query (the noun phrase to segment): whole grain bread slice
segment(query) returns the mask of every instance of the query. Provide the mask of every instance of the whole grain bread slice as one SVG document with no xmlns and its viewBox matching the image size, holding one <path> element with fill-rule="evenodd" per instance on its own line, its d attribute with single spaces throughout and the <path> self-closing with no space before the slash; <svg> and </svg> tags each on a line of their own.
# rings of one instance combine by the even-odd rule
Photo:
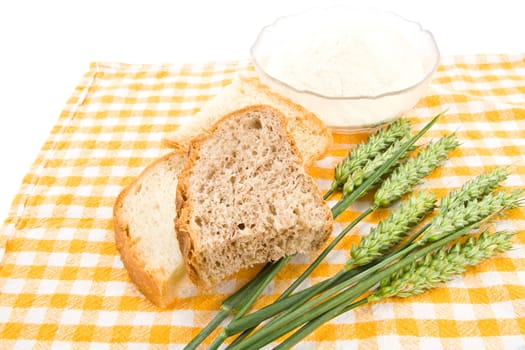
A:
<svg viewBox="0 0 525 350">
<path fill-rule="evenodd" d="M 180 251 L 173 223 L 176 215 L 175 211 L 176 189 L 179 175 L 187 159 L 186 152 L 175 151 L 159 159 L 151 164 L 128 186 L 119 195 L 114 206 L 114 228 L 116 245 L 121 255 L 122 260 L 132 280 L 146 297 L 156 305 L 165 308 L 173 304 L 176 299 L 178 286 L 186 280 L 185 266 Z"/>
<path fill-rule="evenodd" d="M 200 111 L 187 123 L 180 126 L 176 131 L 164 138 L 163 143 L 173 148 L 186 150 L 191 140 L 198 135 L 209 132 L 215 122 L 225 115 L 239 109 L 252 105 L 262 104 L 271 106 L 282 112 L 287 120 L 287 129 L 294 139 L 305 166 L 310 166 L 314 161 L 323 157 L 328 150 L 332 143 L 332 136 L 323 123 L 312 113 L 301 106 L 274 92 L 260 82 L 258 78 L 241 75 L 235 78 L 231 84 L 222 89 L 220 93 L 206 103 Z"/>
<path fill-rule="evenodd" d="M 286 120 L 279 111 L 269 106 L 257 105 L 235 111 L 221 119 L 208 134 L 191 141 L 188 161 L 181 174 L 177 188 L 177 210 L 176 229 L 179 242 L 190 279 L 200 287 L 209 288 L 240 269 L 299 253 L 310 253 L 320 248 L 332 231 L 332 217 L 329 209 L 322 199 L 316 183 L 305 171 L 294 141 L 286 131 Z"/>
</svg>

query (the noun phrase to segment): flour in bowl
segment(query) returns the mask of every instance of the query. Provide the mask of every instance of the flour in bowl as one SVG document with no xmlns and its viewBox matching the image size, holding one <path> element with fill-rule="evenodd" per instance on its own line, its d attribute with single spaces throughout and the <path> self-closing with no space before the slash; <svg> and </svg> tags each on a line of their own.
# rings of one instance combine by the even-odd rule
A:
<svg viewBox="0 0 525 350">
<path fill-rule="evenodd" d="M 374 96 L 407 88 L 416 84 L 424 77 L 424 68 L 420 56 L 408 40 L 399 32 L 380 22 L 354 19 L 350 20 L 336 20 L 329 23 L 312 23 L 306 31 L 294 33 L 294 28 L 290 28 L 289 36 L 283 39 L 283 45 L 268 57 L 265 67 L 268 74 L 284 82 L 298 90 L 304 90 L 331 97 Z"/>
</svg>

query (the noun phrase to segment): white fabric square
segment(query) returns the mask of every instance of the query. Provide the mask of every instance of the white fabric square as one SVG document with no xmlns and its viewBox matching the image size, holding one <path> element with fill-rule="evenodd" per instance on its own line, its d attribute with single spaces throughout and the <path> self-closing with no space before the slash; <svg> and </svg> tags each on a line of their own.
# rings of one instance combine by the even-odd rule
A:
<svg viewBox="0 0 525 350">
<path fill-rule="evenodd" d="M 15 294 L 20 294 L 22 291 L 25 283 L 25 279 L 19 279 L 11 278 L 6 281 L 3 287 L 2 292 L 2 293 Z"/>
<path fill-rule="evenodd" d="M 479 278 L 483 281 L 484 286 L 489 287 L 489 286 L 493 286 L 502 285 L 503 281 L 500 274 L 497 272 L 484 272 L 478 274 Z"/>
<path fill-rule="evenodd" d="M 98 318 L 96 324 L 97 326 L 108 327 L 113 326 L 117 324 L 118 312 L 119 311 L 99 311 L 98 316 Z"/>
<path fill-rule="evenodd" d="M 475 337 L 466 337 L 462 338 L 461 339 L 461 343 L 464 349 L 473 349 L 480 350 L 485 349 L 484 343 L 482 339 L 483 338 Z"/>
<path fill-rule="evenodd" d="M 27 231 L 26 236 L 28 238 L 38 240 L 43 239 L 46 234 L 46 230 L 39 228 L 34 228 L 32 229 Z"/>
<path fill-rule="evenodd" d="M 66 266 L 66 261 L 69 255 L 68 253 L 58 253 L 54 252 L 49 254 L 48 263 L 49 266 Z"/>
<path fill-rule="evenodd" d="M 82 310 L 74 309 L 65 309 L 62 313 L 62 317 L 60 322 L 61 324 L 78 325 L 80 324 L 80 322 L 82 314 Z"/>
<path fill-rule="evenodd" d="M 349 311 L 340 315 L 333 319 L 332 319 L 331 323 L 336 324 L 350 324 L 354 322 L 355 322 L 355 316 L 353 311 Z"/>
<path fill-rule="evenodd" d="M 67 159 L 76 159 L 80 157 L 82 155 L 80 150 L 76 148 L 69 148 L 65 150 L 63 155 L 62 158 Z M 59 170 L 60 172 L 60 169 Z"/>
<path fill-rule="evenodd" d="M 402 349 L 401 345 L 399 341 L 399 337 L 396 335 L 381 335 L 377 337 L 378 345 L 380 349 L 386 349 L 391 350 Z"/>
<path fill-rule="evenodd" d="M 54 350 L 56 349 L 59 350 L 68 350 L 73 348 L 72 344 L 71 342 L 57 341 L 53 341 L 52 344 L 51 348 Z"/>
<path fill-rule="evenodd" d="M 135 312 L 135 316 L 133 319 L 133 326 L 152 326 L 154 323 L 155 317 L 155 313 L 149 312 Z"/>
<path fill-rule="evenodd" d="M 473 308 L 474 307 L 470 304 L 464 304 L 454 303 L 456 304 L 451 304 L 453 311 L 455 320 L 465 321 L 469 321 L 477 319 L 476 318 Z"/>
<path fill-rule="evenodd" d="M 4 306 L 0 307 L 0 324 L 4 324 L 8 322 L 12 309 L 11 307 L 2 307 Z"/>
<path fill-rule="evenodd" d="M 315 350 L 316 348 L 316 343 L 311 341 L 303 341 L 295 346 L 294 349 L 299 350 Z M 268 349 L 271 349 L 273 347 L 268 347 Z"/>
<path fill-rule="evenodd" d="M 65 177 L 70 176 L 72 172 L 72 168 L 70 167 L 63 167 L 56 169 L 56 177 Z"/>
<path fill-rule="evenodd" d="M 26 315 L 25 322 L 35 324 L 41 324 L 45 322 L 47 308 L 33 308 L 29 309 Z"/>
<path fill-rule="evenodd" d="M 105 289 L 104 295 L 107 296 L 119 296 L 123 295 L 126 287 L 126 283 L 124 282 L 120 282 L 110 281 L 106 283 L 105 284 L 106 288 Z"/>
<path fill-rule="evenodd" d="M 128 158 L 132 157 L 133 153 L 133 150 L 127 149 L 120 149 L 117 151 L 118 157 L 127 158 Z M 136 139 L 136 138 L 137 137 L 133 138 Z"/>
<path fill-rule="evenodd" d="M 17 340 L 14 347 L 16 349 L 34 349 L 36 344 L 36 341 L 32 340 L 23 340 L 19 339 L 21 340 Z"/>
<path fill-rule="evenodd" d="M 452 188 L 459 188 L 463 184 L 465 179 L 460 179 L 456 177 L 449 176 L 447 177 L 443 177 L 439 179 L 428 179 L 427 183 L 429 187 L 442 187 L 442 184 L 445 184 L 447 187 Z"/>
<path fill-rule="evenodd" d="M 94 121 L 96 120 L 89 118 L 79 118 L 77 119 L 80 127 L 91 127 L 94 125 Z M 88 133 L 89 137 L 93 137 L 91 136 L 93 135 L 89 134 Z M 89 106 L 90 105 L 86 106 L 89 107 Z"/>
<path fill-rule="evenodd" d="M 111 207 L 105 207 L 101 206 L 97 208 L 96 211 L 95 217 L 100 218 L 112 218 L 113 214 L 113 208 Z"/>
<path fill-rule="evenodd" d="M 392 303 L 382 303 L 378 304 L 373 304 L 372 307 L 373 316 L 375 320 L 379 320 L 394 319 L 395 317 L 393 305 Z"/>
<path fill-rule="evenodd" d="M 94 186 L 86 185 L 80 185 L 75 188 L 75 193 L 79 196 L 88 196 L 92 195 L 93 187 Z"/>
<path fill-rule="evenodd" d="M 126 123 L 131 126 L 138 126 L 142 125 L 144 121 L 143 121 L 141 117 L 133 116 L 135 117 L 131 117 L 127 118 L 127 119 Z"/>
<path fill-rule="evenodd" d="M 446 282 L 446 285 L 452 288 L 466 288 L 465 284 L 461 276 L 456 276 L 451 279 L 451 280 Z"/>
<path fill-rule="evenodd" d="M 66 217 L 69 218 L 82 218 L 85 207 L 80 205 L 69 205 L 66 212 Z"/>
<path fill-rule="evenodd" d="M 358 344 L 359 344 L 357 340 L 347 340 L 343 341 L 337 341 L 335 342 L 335 346 L 336 350 L 353 350 L 358 349 Z"/>
<path fill-rule="evenodd" d="M 121 140 L 122 142 L 126 142 L 133 141 L 137 140 L 138 136 L 138 134 L 137 133 L 127 132 L 122 135 Z"/>
<path fill-rule="evenodd" d="M 111 175 L 114 176 L 124 176 L 128 170 L 127 167 L 119 166 L 113 166 L 111 169 Z M 117 186 L 114 186 L 108 185 L 107 188 L 115 187 Z"/>
<path fill-rule="evenodd" d="M 506 302 L 501 302 L 492 304 L 492 310 L 496 319 L 514 319 L 518 317 L 521 317 L 523 315 L 518 315 L 515 311 L 513 307 L 512 302 L 508 301 L 504 301 Z"/>
<path fill-rule="evenodd" d="M 120 186 L 113 186 L 109 185 L 105 187 L 103 191 L 103 195 L 107 197 L 114 198 L 119 194 L 122 189 L 122 187 Z M 124 176 L 124 174 L 125 173 L 117 175 L 113 174 L 111 175 L 120 176 Z"/>
<path fill-rule="evenodd" d="M 346 250 L 340 250 L 335 249 L 337 250 L 333 250 L 327 255 L 326 260 L 326 262 L 330 264 L 345 264 L 350 256 L 349 255 Z"/>
<path fill-rule="evenodd" d="M 78 230 L 71 228 L 60 228 L 58 231 L 56 238 L 58 240 L 70 241 L 71 240 L 75 237 L 76 234 L 78 234 Z"/>
<path fill-rule="evenodd" d="M 483 166 L 484 163 L 481 157 L 479 156 L 465 156 L 467 157 L 463 157 L 463 161 L 464 161 L 466 165 L 473 167 L 479 167 Z"/>
<path fill-rule="evenodd" d="M 46 218 L 53 217 L 53 211 L 55 210 L 56 206 L 55 204 L 44 204 L 37 207 L 37 212 L 35 216 L 38 218 Z"/>
<path fill-rule="evenodd" d="M 34 259 L 35 261 L 36 253 L 34 252 L 19 252 L 16 261 L 16 265 L 25 266 L 29 266 L 33 265 Z"/>
<path fill-rule="evenodd" d="M 521 162 L 523 158 L 522 156 L 514 157 L 496 156 L 490 157 L 493 164 L 501 166 L 508 165 Z M 513 161 L 514 158 L 517 161 Z"/>
<path fill-rule="evenodd" d="M 93 342 L 90 344 L 92 349 L 102 350 L 109 349 L 107 350 L 111 349 L 111 348 L 110 344 L 107 343 Z"/>
<path fill-rule="evenodd" d="M 173 313 L 172 322 L 173 325 L 180 326 L 193 327 L 195 326 L 194 319 L 194 311 L 192 310 L 178 310 Z"/>
<path fill-rule="evenodd" d="M 97 229 L 92 229 L 89 231 L 88 240 L 88 241 L 93 242 L 101 242 L 106 241 L 107 230 Z"/>
<path fill-rule="evenodd" d="M 83 175 L 87 177 L 95 177 L 99 174 L 100 170 L 100 167 L 92 166 L 86 166 L 83 171 Z"/>
<path fill-rule="evenodd" d="M 413 303 L 411 304 L 413 311 L 413 316 L 411 316 L 415 319 L 434 319 L 436 318 L 435 309 L 435 305 L 431 303 Z"/>
<path fill-rule="evenodd" d="M 113 261 L 112 267 L 116 269 L 123 269 L 124 267 L 122 260 L 121 261 L 120 256 L 115 256 L 114 260 Z"/>
<path fill-rule="evenodd" d="M 88 280 L 76 280 L 75 282 L 74 280 L 71 290 L 71 294 L 76 295 L 88 295 L 92 284 L 92 281 Z"/>
<path fill-rule="evenodd" d="M 80 266 L 83 267 L 95 267 L 98 265 L 98 261 L 100 256 L 99 254 L 86 253 L 82 253 L 81 255 L 80 262 Z"/>
<path fill-rule="evenodd" d="M 518 281 L 518 283 L 522 285 L 525 285 L 525 271 L 522 271 L 517 273 L 519 283 Z"/>
<path fill-rule="evenodd" d="M 507 349 L 525 350 L 525 337 L 522 335 L 513 336 L 509 335 L 505 335 L 507 336 L 501 336 L 502 343 L 504 344 L 504 348 Z"/>
<path fill-rule="evenodd" d="M 214 291 L 219 294 L 229 294 L 227 295 L 234 293 L 236 288 L 236 281 L 234 280 L 227 280 L 220 283 L 216 286 Z"/>
<path fill-rule="evenodd" d="M 107 150 L 99 149 L 95 149 L 91 151 L 91 158 L 105 158 L 106 156 Z"/>
<path fill-rule="evenodd" d="M 39 285 L 37 293 L 40 294 L 45 295 L 54 294 L 60 281 L 56 280 L 42 280 Z"/>
<path fill-rule="evenodd" d="M 420 349 L 438 350 L 443 348 L 440 338 L 428 337 L 423 337 L 419 338 L 420 345 Z"/>
</svg>

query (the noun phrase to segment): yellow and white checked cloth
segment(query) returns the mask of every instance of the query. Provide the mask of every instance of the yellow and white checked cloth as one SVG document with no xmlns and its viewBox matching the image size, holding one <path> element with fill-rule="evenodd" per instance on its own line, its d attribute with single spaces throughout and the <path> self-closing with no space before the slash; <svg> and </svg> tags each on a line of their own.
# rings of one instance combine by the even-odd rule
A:
<svg viewBox="0 0 525 350">
<path fill-rule="evenodd" d="M 112 224 L 112 206 L 117 195 L 149 162 L 168 151 L 160 146 L 162 137 L 189 118 L 239 72 L 254 73 L 249 61 L 201 64 L 161 65 L 93 64 L 74 92 L 23 182 L 0 234 L 0 348 L 78 348 L 111 349 L 181 348 L 210 320 L 223 298 L 243 281 L 233 280 L 223 284 L 211 295 L 191 291 L 180 296 L 180 304 L 172 310 L 160 310 L 148 302 L 132 284 L 115 248 Z M 498 226 L 517 231 L 513 250 L 483 263 L 439 288 L 409 299 L 392 299 L 359 308 L 327 323 L 296 347 L 304 349 L 525 349 L 525 212 L 515 208 Z M 407 115 L 418 131 L 431 116 L 447 109 L 447 113 L 421 142 L 456 130 L 462 144 L 447 163 L 428 178 L 424 185 L 441 195 L 472 177 L 496 166 L 508 166 L 513 175 L 505 182 L 508 188 L 525 187 L 525 55 L 444 57 L 426 97 Z M 387 212 L 379 211 L 358 226 L 315 272 L 309 282 L 334 274 L 348 257 L 348 248 Z M 366 137 L 361 135 L 334 135 L 335 146 L 330 156 L 316 164 L 311 170 L 323 189 L 328 189 L 333 167 L 352 145 Z M 294 259 L 267 289 L 258 305 L 272 300 L 309 260 L 303 257 Z M 366 207 L 368 202 L 364 200 L 355 204 L 338 219 L 337 230 Z"/>
</svg>

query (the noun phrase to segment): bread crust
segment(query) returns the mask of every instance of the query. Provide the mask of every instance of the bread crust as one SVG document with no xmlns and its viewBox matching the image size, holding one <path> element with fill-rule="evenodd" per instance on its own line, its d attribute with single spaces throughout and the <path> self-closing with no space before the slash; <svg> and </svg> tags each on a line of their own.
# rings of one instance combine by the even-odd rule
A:
<svg viewBox="0 0 525 350">
<path fill-rule="evenodd" d="M 292 109 L 296 110 L 298 114 L 302 115 L 311 122 L 314 123 L 324 136 L 327 141 L 325 148 L 314 153 L 314 156 L 310 159 L 303 159 L 299 150 L 297 153 L 303 160 L 304 166 L 308 167 L 312 166 L 315 161 L 321 159 L 329 150 L 333 144 L 333 138 L 331 133 L 320 119 L 312 112 L 311 112 L 302 106 L 293 102 L 289 99 L 275 92 L 257 78 L 253 77 L 241 77 L 252 84 L 258 86 L 259 89 L 265 90 L 267 94 L 278 100 Z M 285 120 L 286 117 L 282 116 Z"/>
<path fill-rule="evenodd" d="M 326 141 L 326 145 L 321 149 L 313 153 L 313 156 L 305 160 L 300 151 L 298 153 L 303 161 L 304 167 L 311 167 L 315 161 L 323 158 L 332 146 L 333 142 L 333 138 L 331 133 L 324 124 L 317 116 L 300 105 L 293 102 L 289 99 L 271 90 L 268 86 L 261 83 L 259 79 L 255 77 L 249 77 L 241 75 L 238 78 L 244 83 L 254 86 L 265 94 L 270 96 L 274 99 L 287 106 L 291 109 L 295 111 L 297 116 L 300 116 L 312 123 L 320 132 Z M 164 146 L 172 148 L 176 150 L 187 150 L 191 142 L 191 138 L 187 137 L 183 137 L 178 140 L 171 138 L 165 138 L 161 141 Z M 286 120 L 289 119 L 284 116 L 281 116 Z M 210 133 L 213 126 L 210 126 Z"/>
<path fill-rule="evenodd" d="M 140 185 L 144 177 L 148 175 L 156 166 L 174 156 L 178 156 L 185 157 L 186 153 L 180 150 L 175 150 L 157 159 L 148 165 L 139 175 L 136 179 L 122 190 L 116 200 L 113 209 L 113 223 L 116 246 L 121 256 L 123 263 L 126 268 L 131 279 L 142 293 L 153 303 L 162 308 L 167 308 L 173 306 L 176 297 L 175 292 L 177 283 L 184 279 L 184 269 L 168 277 L 160 275 L 168 272 L 155 270 L 150 270 L 146 268 L 146 262 L 140 252 L 132 242 L 129 232 L 129 227 L 122 216 L 123 202 L 128 195 L 136 186 Z"/>
<path fill-rule="evenodd" d="M 270 109 L 277 115 L 279 119 L 286 138 L 291 146 L 292 153 L 300 160 L 302 159 L 298 150 L 294 139 L 288 132 L 286 128 L 287 121 L 280 111 L 268 105 L 252 105 L 232 112 L 220 118 L 212 127 L 209 132 L 198 136 L 191 141 L 189 148 L 188 159 L 179 177 L 177 188 L 176 200 L 177 214 L 175 221 L 177 236 L 182 255 L 185 262 L 188 275 L 191 281 L 201 289 L 208 289 L 212 286 L 202 279 L 196 266 L 195 267 L 194 256 L 195 245 L 198 243 L 190 226 L 193 208 L 189 194 L 188 188 L 193 166 L 198 159 L 201 146 L 208 138 L 212 137 L 215 131 L 228 119 L 242 113 L 251 112 L 257 112 Z M 319 245 L 314 248 L 318 249 L 322 246 L 330 234 L 333 223 L 331 212 L 327 206 L 324 206 L 326 214 L 325 235 L 319 239 Z M 322 199 L 322 195 L 314 179 L 305 172 L 305 176 L 315 190 L 318 197 Z"/>
<path fill-rule="evenodd" d="M 164 146 L 171 148 L 176 151 L 182 151 L 186 150 L 188 146 L 184 144 L 177 142 L 171 139 L 164 138 L 161 142 Z"/>
</svg>

